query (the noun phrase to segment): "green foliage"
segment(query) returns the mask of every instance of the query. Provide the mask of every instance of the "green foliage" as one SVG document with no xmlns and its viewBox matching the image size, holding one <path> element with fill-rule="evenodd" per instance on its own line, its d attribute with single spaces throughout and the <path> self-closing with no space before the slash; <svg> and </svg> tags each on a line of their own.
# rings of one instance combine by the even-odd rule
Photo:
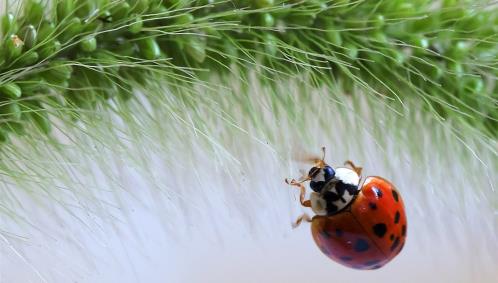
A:
<svg viewBox="0 0 498 283">
<path fill-rule="evenodd" d="M 264 0 L 211 1 L 60 0 L 44 1 L 24 0 L 17 14 L 7 13 L 1 17 L 0 78 L 0 93 L 5 104 L 0 111 L 10 118 L 1 120 L 2 137 L 11 129 L 11 120 L 27 119 L 46 133 L 50 132 L 50 116 L 77 118 L 80 110 L 90 110 L 110 100 L 130 100 L 133 87 L 147 86 L 151 77 L 159 76 L 173 86 L 187 86 L 192 82 L 237 71 L 243 81 L 249 71 L 257 71 L 262 82 L 271 86 L 275 80 L 306 74 L 310 86 L 340 86 L 347 94 L 355 87 L 363 87 L 365 92 L 390 101 L 393 108 L 404 107 L 405 100 L 421 100 L 426 108 L 442 119 L 452 119 L 462 126 L 471 126 L 487 137 L 498 138 L 498 68 L 498 15 L 496 6 L 485 7 L 486 2 L 446 0 L 436 7 L 432 1 L 363 1 L 335 0 L 294 1 Z"/>
</svg>

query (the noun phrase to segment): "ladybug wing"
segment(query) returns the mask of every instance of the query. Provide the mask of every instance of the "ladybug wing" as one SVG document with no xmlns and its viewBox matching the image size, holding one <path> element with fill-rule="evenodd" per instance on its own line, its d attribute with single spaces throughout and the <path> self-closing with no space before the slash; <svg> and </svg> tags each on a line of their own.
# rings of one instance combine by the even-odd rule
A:
<svg viewBox="0 0 498 283">
<path fill-rule="evenodd" d="M 366 232 L 376 245 L 386 257 L 387 261 L 386 263 L 396 256 L 402 249 L 404 245 L 406 237 L 407 222 L 403 200 L 393 184 L 380 177 L 372 176 L 366 178 L 358 195 L 351 208 L 351 212 Z"/>
<path fill-rule="evenodd" d="M 365 233 L 365 231 L 358 221 L 356 221 L 352 213 L 348 211 L 345 211 L 332 216 L 314 216 L 311 227 L 314 240 L 321 251 L 331 259 L 341 264 L 351 268 L 360 269 L 373 269 L 378 268 L 387 263 L 385 256 L 377 246 L 375 242 Z"/>
</svg>

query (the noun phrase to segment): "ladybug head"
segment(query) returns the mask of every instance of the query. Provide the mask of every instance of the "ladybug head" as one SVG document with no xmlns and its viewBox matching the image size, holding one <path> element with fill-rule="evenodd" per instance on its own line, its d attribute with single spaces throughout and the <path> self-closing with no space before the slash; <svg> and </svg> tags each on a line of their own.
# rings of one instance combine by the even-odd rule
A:
<svg viewBox="0 0 498 283">
<path fill-rule="evenodd" d="M 334 169 L 330 166 L 325 164 L 322 165 L 324 166 L 316 166 L 311 168 L 308 174 L 309 177 L 311 181 L 310 184 L 311 189 L 316 192 L 320 192 L 325 184 L 329 181 L 335 177 L 335 173 Z"/>
</svg>

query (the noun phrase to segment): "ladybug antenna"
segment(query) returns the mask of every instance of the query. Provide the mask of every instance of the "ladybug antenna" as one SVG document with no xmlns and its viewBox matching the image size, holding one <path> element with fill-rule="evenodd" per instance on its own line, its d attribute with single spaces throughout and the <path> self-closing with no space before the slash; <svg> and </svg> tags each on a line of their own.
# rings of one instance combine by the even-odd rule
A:
<svg viewBox="0 0 498 283">
<path fill-rule="evenodd" d="M 325 147 L 324 146 L 320 149 L 322 150 L 322 158 L 317 160 L 316 159 L 316 163 L 317 167 L 321 168 L 325 167 L 326 164 L 324 160 L 325 159 L 326 151 Z"/>
</svg>

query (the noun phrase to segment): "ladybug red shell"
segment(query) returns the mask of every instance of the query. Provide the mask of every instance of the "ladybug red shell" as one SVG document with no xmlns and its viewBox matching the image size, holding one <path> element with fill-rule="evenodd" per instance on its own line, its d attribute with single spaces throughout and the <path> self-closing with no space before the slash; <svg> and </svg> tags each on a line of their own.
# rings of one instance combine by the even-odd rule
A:
<svg viewBox="0 0 498 283">
<path fill-rule="evenodd" d="M 357 269 L 378 269 L 393 259 L 403 248 L 406 237 L 407 221 L 403 201 L 394 186 L 388 181 L 380 177 L 367 177 L 357 196 L 348 208 L 332 216 L 313 216 L 311 227 L 314 240 L 323 253 L 333 260 L 346 266 Z"/>
<path fill-rule="evenodd" d="M 394 185 L 386 179 L 376 176 L 367 177 L 360 187 L 361 167 L 356 167 L 351 161 L 345 162 L 353 168 L 339 168 L 333 169 L 324 163 L 323 160 L 311 169 L 309 174 L 301 183 L 293 180 L 289 184 L 297 186 L 301 189 L 301 202 L 303 206 L 311 208 L 317 215 L 311 218 L 305 214 L 296 221 L 296 227 L 303 219 L 311 223 L 312 236 L 320 250 L 331 259 L 345 266 L 356 269 L 377 269 L 391 261 L 403 248 L 407 233 L 407 222 L 403 200 Z M 310 200 L 304 200 L 305 189 L 302 183 L 307 180 L 311 181 L 310 185 L 313 190 Z"/>
</svg>

